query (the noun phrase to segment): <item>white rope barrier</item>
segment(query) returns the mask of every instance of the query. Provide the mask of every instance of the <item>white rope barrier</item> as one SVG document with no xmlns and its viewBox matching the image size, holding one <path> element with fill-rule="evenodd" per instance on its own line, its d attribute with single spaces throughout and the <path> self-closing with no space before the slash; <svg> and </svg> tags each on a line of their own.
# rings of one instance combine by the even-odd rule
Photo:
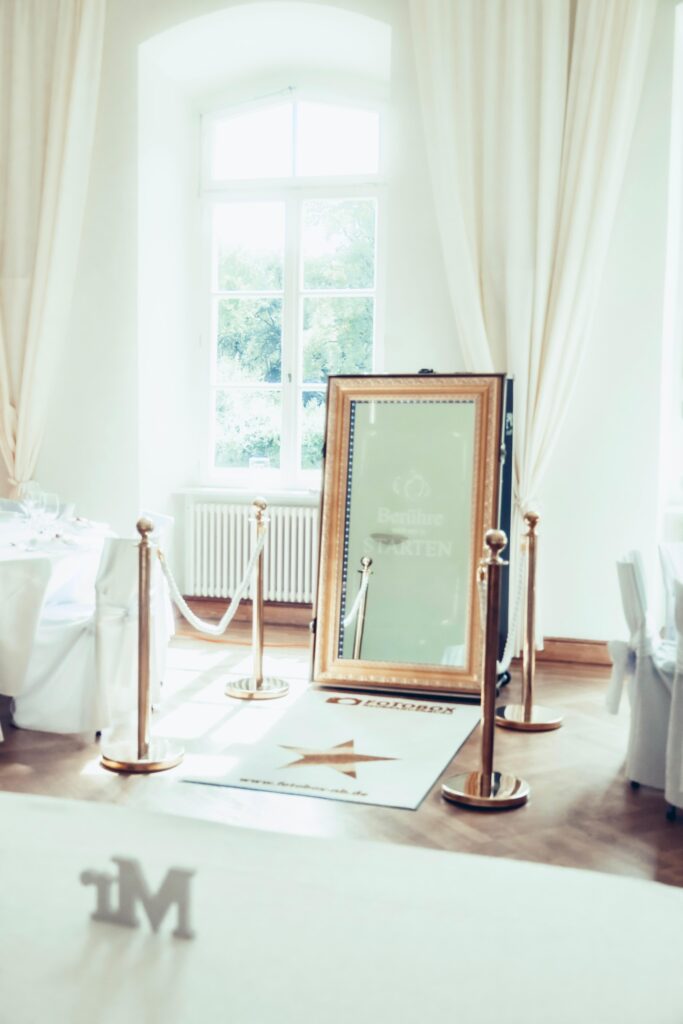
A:
<svg viewBox="0 0 683 1024">
<path fill-rule="evenodd" d="M 370 573 L 363 572 L 361 584 L 353 604 L 349 612 L 343 621 L 344 630 L 349 628 L 354 622 L 357 617 L 363 598 L 367 590 L 369 583 Z"/>
<path fill-rule="evenodd" d="M 267 535 L 267 527 L 262 533 L 255 547 L 241 582 L 234 594 L 229 606 L 221 619 L 218 623 L 210 623 L 206 622 L 193 613 L 182 596 L 168 564 L 162 551 L 158 548 L 158 556 L 164 574 L 169 585 L 171 596 L 182 614 L 191 625 L 200 632 L 210 636 L 221 636 L 227 629 L 235 616 L 237 609 L 249 586 L 256 563 L 263 549 Z"/>
<path fill-rule="evenodd" d="M 520 548 L 520 559 L 518 564 L 517 581 L 517 588 L 512 606 L 511 614 L 508 619 L 508 630 L 502 659 L 497 662 L 497 671 L 499 675 L 508 671 L 511 662 L 516 652 L 516 648 L 520 615 L 524 593 L 525 571 L 528 549 L 524 540 Z M 486 576 L 482 575 L 478 582 L 478 587 L 480 606 L 480 620 L 483 624 L 486 619 L 486 601 L 487 589 Z"/>
<path fill-rule="evenodd" d="M 257 560 L 265 544 L 267 532 L 266 526 L 253 551 L 242 580 L 221 620 L 217 623 L 210 623 L 201 619 L 191 610 L 182 596 L 176 581 L 161 549 L 156 550 L 165 577 L 168 583 L 171 596 L 184 618 L 196 629 L 203 634 L 216 637 L 223 635 L 231 623 L 242 599 L 249 586 Z M 524 588 L 527 548 L 524 542 L 521 546 L 521 556 L 518 568 L 518 585 L 512 609 L 503 657 L 496 665 L 499 674 L 507 671 L 514 655 Z M 370 573 L 363 574 L 360 587 L 350 610 L 343 620 L 344 629 L 348 629 L 355 622 L 369 583 Z M 486 575 L 479 578 L 478 588 L 481 622 L 485 622 L 486 596 Z"/>
</svg>

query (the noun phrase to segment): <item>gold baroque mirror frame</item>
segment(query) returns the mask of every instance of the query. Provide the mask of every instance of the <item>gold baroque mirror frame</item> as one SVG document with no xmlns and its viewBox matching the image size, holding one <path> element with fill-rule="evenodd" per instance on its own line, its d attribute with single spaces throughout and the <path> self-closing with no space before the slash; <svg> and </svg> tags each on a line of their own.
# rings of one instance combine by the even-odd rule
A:
<svg viewBox="0 0 683 1024">
<path fill-rule="evenodd" d="M 317 598 L 314 616 L 313 682 L 323 686 L 480 696 L 483 648 L 477 573 L 485 530 L 499 524 L 501 464 L 506 379 L 504 375 L 428 375 L 400 376 L 330 376 L 328 386 Z"/>
</svg>

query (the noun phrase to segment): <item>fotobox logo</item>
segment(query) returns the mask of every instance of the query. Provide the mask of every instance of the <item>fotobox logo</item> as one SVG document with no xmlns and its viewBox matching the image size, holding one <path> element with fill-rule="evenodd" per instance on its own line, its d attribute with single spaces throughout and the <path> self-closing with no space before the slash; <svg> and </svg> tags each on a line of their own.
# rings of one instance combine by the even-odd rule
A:
<svg viewBox="0 0 683 1024">
<path fill-rule="evenodd" d="M 448 706 L 441 704 L 417 703 L 412 701 L 378 698 L 358 698 L 342 696 L 334 696 L 326 699 L 326 703 L 336 704 L 346 706 L 363 706 L 368 708 L 401 711 L 408 711 L 449 716 L 454 714 L 456 709 L 452 706 Z"/>
</svg>

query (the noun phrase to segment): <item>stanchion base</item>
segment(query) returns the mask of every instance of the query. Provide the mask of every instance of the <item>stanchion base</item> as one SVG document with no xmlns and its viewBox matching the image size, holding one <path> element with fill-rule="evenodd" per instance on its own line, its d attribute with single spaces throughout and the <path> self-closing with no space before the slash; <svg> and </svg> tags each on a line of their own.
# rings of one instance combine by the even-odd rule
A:
<svg viewBox="0 0 683 1024">
<path fill-rule="evenodd" d="M 442 785 L 441 789 L 443 797 L 452 802 L 475 808 L 498 810 L 510 809 L 521 806 L 527 801 L 530 791 L 527 782 L 510 775 L 494 771 L 491 775 L 490 795 L 482 795 L 482 783 L 483 777 L 481 771 L 475 771 L 458 774 L 447 779 Z"/>
<path fill-rule="evenodd" d="M 549 708 L 537 705 L 532 706 L 530 715 L 526 718 L 524 706 L 520 704 L 511 704 L 498 707 L 495 713 L 495 724 L 500 727 L 523 731 L 550 731 L 560 727 L 564 717 L 554 710 Z"/>
<path fill-rule="evenodd" d="M 284 697 L 289 691 L 289 683 L 276 678 L 266 677 L 259 684 L 254 678 L 244 678 L 226 683 L 225 694 L 231 697 L 244 700 L 263 700 Z"/>
<path fill-rule="evenodd" d="M 122 773 L 144 774 L 162 771 L 176 767 L 183 760 L 184 750 L 177 742 L 163 738 L 150 739 L 148 756 L 142 759 L 137 757 L 137 740 L 131 739 L 124 739 L 107 744 L 106 748 L 102 753 L 100 761 L 101 766 L 111 771 Z"/>
</svg>

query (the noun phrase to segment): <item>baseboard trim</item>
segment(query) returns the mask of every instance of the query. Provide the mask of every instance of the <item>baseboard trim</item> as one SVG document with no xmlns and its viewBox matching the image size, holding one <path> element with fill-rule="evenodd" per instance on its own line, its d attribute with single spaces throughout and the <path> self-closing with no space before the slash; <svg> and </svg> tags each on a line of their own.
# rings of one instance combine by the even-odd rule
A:
<svg viewBox="0 0 683 1024">
<path fill-rule="evenodd" d="M 612 663 L 607 648 L 607 642 L 572 638 L 545 637 L 544 642 L 544 649 L 537 651 L 536 659 L 538 663 L 553 663 L 570 664 L 601 667 L 610 667 Z"/>
<path fill-rule="evenodd" d="M 301 626 L 309 627 L 312 617 L 312 604 L 307 604 L 265 601 L 264 606 L 264 623 L 268 625 Z M 185 600 L 193 612 L 206 621 L 215 622 L 219 621 L 225 612 L 229 604 L 229 600 L 222 598 L 213 598 L 186 596 Z M 241 601 L 234 618 L 234 622 L 251 622 L 252 616 L 252 601 L 246 599 Z"/>
</svg>

